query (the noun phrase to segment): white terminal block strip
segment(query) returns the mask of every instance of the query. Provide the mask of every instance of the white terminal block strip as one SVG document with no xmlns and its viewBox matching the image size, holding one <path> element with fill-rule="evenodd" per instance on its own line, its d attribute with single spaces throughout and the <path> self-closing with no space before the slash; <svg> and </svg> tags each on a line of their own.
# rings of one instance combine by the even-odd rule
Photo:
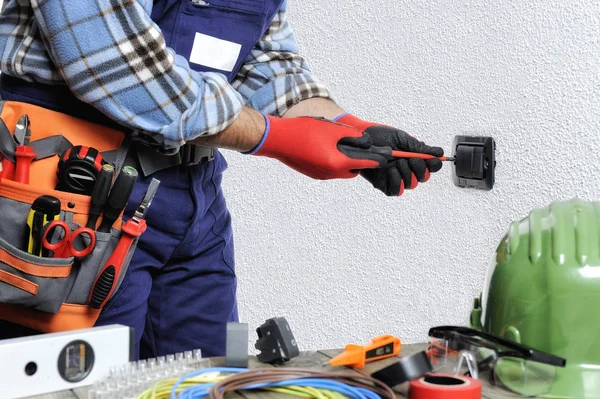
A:
<svg viewBox="0 0 600 399">
<path fill-rule="evenodd" d="M 57 333 L 51 333 L 19 338 L 0 340 L 0 385 L 2 398 L 18 398 L 76 388 L 93 384 L 107 377 L 110 370 L 133 360 L 134 338 L 133 328 L 120 325 L 112 325 Z"/>
</svg>

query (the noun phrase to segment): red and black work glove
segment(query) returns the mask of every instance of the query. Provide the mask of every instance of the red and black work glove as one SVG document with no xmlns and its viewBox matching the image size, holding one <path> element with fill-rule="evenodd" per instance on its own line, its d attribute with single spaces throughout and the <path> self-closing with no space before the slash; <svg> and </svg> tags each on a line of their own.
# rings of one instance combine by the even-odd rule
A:
<svg viewBox="0 0 600 399">
<path fill-rule="evenodd" d="M 376 168 L 387 165 L 388 160 L 384 155 L 370 151 L 373 145 L 370 136 L 355 128 L 320 118 L 309 117 L 279 118 L 263 114 L 267 125 L 264 135 L 260 143 L 248 154 L 273 158 L 278 160 L 295 170 L 309 177 L 321 180 L 339 178 L 355 178 L 361 170 Z"/>
<path fill-rule="evenodd" d="M 365 135 L 368 135 L 373 146 L 372 151 L 379 152 L 384 155 L 389 154 L 387 163 L 380 168 L 374 169 L 365 169 L 360 172 L 361 176 L 371 183 L 375 188 L 383 192 L 388 196 L 401 196 L 405 189 L 415 189 L 419 182 L 428 182 L 430 174 L 439 171 L 442 167 L 442 161 L 436 158 L 427 160 L 415 158 L 391 158 L 391 150 L 428 154 L 438 157 L 445 155 L 441 147 L 431 147 L 420 141 L 403 131 L 389 126 L 364 121 L 350 114 L 345 114 L 335 118 L 336 122 L 354 127 L 363 131 Z M 349 144 L 353 144 L 351 139 Z"/>
</svg>

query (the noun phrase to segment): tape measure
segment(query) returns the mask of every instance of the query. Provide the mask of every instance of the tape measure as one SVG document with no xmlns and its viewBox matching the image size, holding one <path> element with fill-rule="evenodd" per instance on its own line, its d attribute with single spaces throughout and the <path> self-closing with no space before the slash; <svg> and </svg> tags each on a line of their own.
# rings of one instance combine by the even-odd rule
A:
<svg viewBox="0 0 600 399">
<path fill-rule="evenodd" d="M 86 195 L 91 195 L 99 172 L 103 165 L 107 163 L 98 150 L 92 147 L 84 146 L 75 146 L 65 151 L 60 157 L 57 174 L 58 180 L 58 184 L 56 190 Z"/>
</svg>

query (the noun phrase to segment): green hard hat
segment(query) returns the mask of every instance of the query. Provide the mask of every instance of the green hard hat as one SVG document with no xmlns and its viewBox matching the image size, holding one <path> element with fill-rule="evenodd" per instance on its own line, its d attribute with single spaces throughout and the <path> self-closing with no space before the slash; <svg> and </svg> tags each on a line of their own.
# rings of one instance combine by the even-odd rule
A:
<svg viewBox="0 0 600 399">
<path fill-rule="evenodd" d="M 568 201 L 557 201 L 544 208 L 535 209 L 525 218 L 511 224 L 508 232 L 497 248 L 488 271 L 483 291 L 480 298 L 475 299 L 470 321 L 471 327 L 566 359 L 566 368 L 558 367 L 549 391 L 539 396 L 550 398 L 600 398 L 600 319 L 597 312 L 600 308 L 600 202 L 584 201 L 576 198 Z"/>
</svg>

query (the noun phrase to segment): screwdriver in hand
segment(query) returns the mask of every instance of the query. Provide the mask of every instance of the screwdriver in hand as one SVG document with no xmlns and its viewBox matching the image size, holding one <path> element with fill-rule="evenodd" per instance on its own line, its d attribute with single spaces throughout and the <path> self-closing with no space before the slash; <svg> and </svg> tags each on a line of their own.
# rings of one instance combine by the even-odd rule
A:
<svg viewBox="0 0 600 399">
<path fill-rule="evenodd" d="M 395 150 L 388 146 L 384 147 L 371 146 L 370 151 L 377 154 L 382 155 L 389 159 L 392 158 L 415 158 L 424 159 L 424 160 L 437 158 L 443 161 L 454 162 L 456 158 L 452 157 L 445 157 L 447 156 L 438 157 L 428 154 Z"/>
<path fill-rule="evenodd" d="M 441 160 L 442 161 L 454 162 L 455 161 L 455 157 L 445 157 L 447 156 L 438 157 L 428 154 L 409 152 L 392 150 L 391 153 L 392 157 L 399 158 L 417 158 L 424 159 L 424 160 L 437 158 Z"/>
</svg>

